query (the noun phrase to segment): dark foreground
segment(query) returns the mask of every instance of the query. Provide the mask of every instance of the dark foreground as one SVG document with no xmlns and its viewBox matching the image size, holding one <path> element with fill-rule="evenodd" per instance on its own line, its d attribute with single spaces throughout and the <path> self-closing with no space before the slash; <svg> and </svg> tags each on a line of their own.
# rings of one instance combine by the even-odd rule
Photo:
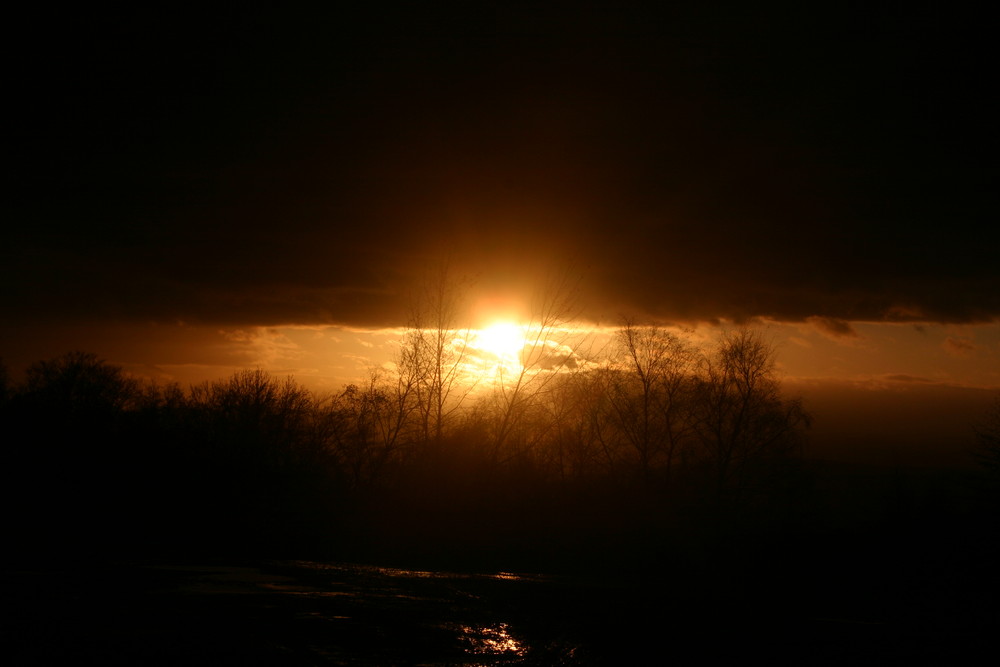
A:
<svg viewBox="0 0 1000 667">
<path fill-rule="evenodd" d="M 724 659 L 759 658 L 785 664 L 972 664 L 996 634 L 994 621 L 971 622 L 961 609 L 929 615 L 871 604 L 875 596 L 829 598 L 832 603 L 787 595 L 738 600 L 719 590 L 696 595 L 677 572 L 674 586 L 607 579 L 562 578 L 501 573 L 482 575 L 389 569 L 369 566 L 304 562 L 270 562 L 251 565 L 134 563 L 9 569 L 4 572 L 5 613 L 3 660 L 4 664 L 209 665 L 596 665 L 678 660 L 699 664 Z"/>
</svg>

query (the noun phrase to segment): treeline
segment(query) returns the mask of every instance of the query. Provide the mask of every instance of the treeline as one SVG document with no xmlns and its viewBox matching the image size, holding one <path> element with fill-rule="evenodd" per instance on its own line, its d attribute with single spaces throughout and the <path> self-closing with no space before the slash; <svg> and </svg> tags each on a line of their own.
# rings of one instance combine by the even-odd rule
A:
<svg viewBox="0 0 1000 667">
<path fill-rule="evenodd" d="M 396 372 L 376 374 L 364 386 L 352 385 L 332 396 L 317 396 L 291 378 L 280 379 L 260 370 L 244 370 L 227 379 L 188 388 L 142 383 L 92 354 L 77 352 L 33 364 L 20 384 L 3 377 L 0 401 L 8 455 L 5 510 L 19 550 L 54 554 L 106 549 L 229 552 L 313 557 L 446 559 L 456 565 L 468 562 L 558 561 L 570 553 L 610 557 L 627 543 L 653 549 L 683 532 L 681 523 L 786 520 L 802 490 L 801 455 L 807 416 L 798 402 L 783 398 L 774 371 L 773 350 L 759 333 L 746 329 L 724 337 L 710 354 L 700 353 L 684 338 L 662 329 L 624 326 L 610 363 L 585 367 L 533 364 L 527 344 L 520 370 L 472 393 L 458 373 L 464 351 L 428 329 L 414 329 L 405 341 Z"/>
<path fill-rule="evenodd" d="M 723 337 L 708 352 L 661 328 L 622 326 L 608 363 L 570 363 L 570 353 L 557 365 L 525 346 L 519 369 L 504 371 L 471 391 L 459 372 L 467 360 L 460 336 L 430 327 L 411 329 L 394 369 L 329 396 L 316 395 L 293 380 L 253 369 L 188 389 L 140 382 L 91 354 L 76 352 L 32 365 L 20 383 L 0 372 L 0 423 L 3 435 L 4 555 L 23 567 L 88 558 L 224 559 L 293 558 L 351 561 L 423 568 L 578 572 L 603 578 L 629 575 L 656 600 L 716 614 L 743 603 L 752 614 L 764 609 L 834 618 L 895 617 L 981 628 L 1000 584 L 995 563 L 1000 554 L 997 434 L 1000 404 L 979 428 L 981 473 L 971 478 L 950 473 L 826 464 L 803 457 L 808 416 L 799 403 L 781 395 L 771 347 L 758 331 L 742 330 Z"/>
</svg>

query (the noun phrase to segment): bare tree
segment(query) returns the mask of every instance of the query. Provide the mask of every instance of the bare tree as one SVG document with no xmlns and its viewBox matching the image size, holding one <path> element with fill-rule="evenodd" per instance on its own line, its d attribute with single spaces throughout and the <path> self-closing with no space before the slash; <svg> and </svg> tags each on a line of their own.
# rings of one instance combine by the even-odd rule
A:
<svg viewBox="0 0 1000 667">
<path fill-rule="evenodd" d="M 411 402 L 418 417 L 424 443 L 439 446 L 451 417 L 460 408 L 472 389 L 468 378 L 462 375 L 471 329 L 458 326 L 463 296 L 461 292 L 462 282 L 454 279 L 447 264 L 443 264 L 420 283 L 417 294 L 412 299 L 410 319 L 397 360 L 398 375 L 397 396 Z"/>
<path fill-rule="evenodd" d="M 537 292 L 533 303 L 531 320 L 525 327 L 526 336 L 516 369 L 512 370 L 500 363 L 490 394 L 490 403 L 496 419 L 492 440 L 492 451 L 495 457 L 505 458 L 503 451 L 510 443 L 514 432 L 526 432 L 522 428 L 536 409 L 538 400 L 549 389 L 551 384 L 562 372 L 580 369 L 581 353 L 588 337 L 572 330 L 576 314 L 576 284 L 567 272 L 551 278 L 543 288 Z M 523 441 L 521 447 L 513 446 L 513 453 L 524 447 Z"/>
<path fill-rule="evenodd" d="M 369 487 L 377 483 L 389 465 L 404 459 L 411 443 L 407 437 L 408 417 L 411 411 L 406 392 L 384 382 L 380 373 L 374 371 L 366 385 L 348 385 L 340 394 L 332 398 L 323 411 L 326 438 L 342 469 L 348 473 L 352 485 L 356 488 Z"/>
<path fill-rule="evenodd" d="M 703 458 L 714 467 L 716 490 L 720 496 L 729 491 L 741 496 L 753 478 L 753 472 L 796 451 L 802 445 L 802 431 L 811 421 L 798 400 L 784 400 L 780 394 L 780 386 L 775 374 L 774 348 L 758 331 L 743 328 L 724 335 L 714 355 L 705 358 L 698 402 L 698 429 Z"/>
<path fill-rule="evenodd" d="M 565 374 L 551 382 L 549 389 L 539 397 L 539 402 L 545 407 L 546 435 L 542 455 L 547 466 L 555 472 L 559 479 L 582 478 L 605 472 L 614 462 L 609 456 L 606 438 L 608 429 L 603 417 L 608 411 L 607 402 L 606 379 L 604 369 Z"/>
<path fill-rule="evenodd" d="M 977 443 L 972 452 L 973 457 L 980 470 L 980 484 L 981 496 L 990 502 L 994 509 L 1000 509 L 1000 396 L 998 396 L 989 410 L 974 428 Z"/>
<path fill-rule="evenodd" d="M 33 363 L 27 370 L 26 382 L 20 394 L 32 401 L 44 403 L 48 410 L 60 413 L 65 417 L 93 418 L 119 412 L 129 406 L 140 393 L 139 383 L 125 374 L 122 368 L 106 363 L 94 354 L 74 350 L 55 359 Z"/>
<path fill-rule="evenodd" d="M 627 320 L 617 333 L 618 357 L 615 367 L 608 375 L 609 418 L 636 458 L 640 474 L 648 481 L 653 470 L 662 468 L 665 481 L 669 482 L 677 453 L 691 435 L 693 428 L 692 397 L 693 381 L 697 358 L 695 349 L 681 337 L 658 326 L 641 326 Z"/>
<path fill-rule="evenodd" d="M 10 393 L 9 375 L 6 366 L 0 357 L 0 407 L 5 406 Z"/>
<path fill-rule="evenodd" d="M 975 431 L 978 443 L 977 452 L 1000 459 L 1000 397 L 998 396 L 989 410 L 976 426 Z M 1000 460 L 999 460 L 992 464 L 1000 470 Z"/>
<path fill-rule="evenodd" d="M 203 414 L 215 436 L 217 446 L 223 446 L 238 459 L 272 468 L 280 468 L 288 465 L 297 457 L 297 451 L 308 438 L 311 430 L 310 421 L 313 403 L 311 394 L 291 377 L 280 380 L 261 369 L 236 371 L 229 379 L 191 387 L 191 401 Z"/>
</svg>

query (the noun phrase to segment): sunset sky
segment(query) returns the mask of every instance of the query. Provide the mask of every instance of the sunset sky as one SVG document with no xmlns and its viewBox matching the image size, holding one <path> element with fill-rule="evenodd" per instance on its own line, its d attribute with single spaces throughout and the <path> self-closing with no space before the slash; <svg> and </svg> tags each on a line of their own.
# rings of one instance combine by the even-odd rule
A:
<svg viewBox="0 0 1000 667">
<path fill-rule="evenodd" d="M 195 14 L 139 8 L 99 14 L 91 7 L 25 16 L 7 41 L 9 186 L 0 251 L 0 354 L 15 378 L 28 363 L 79 347 L 143 377 L 188 384 L 259 366 L 329 392 L 390 360 L 417 280 L 444 260 L 469 286 L 469 325 L 525 313 L 546 276 L 570 275 L 577 286 L 578 320 L 602 336 L 622 320 L 691 327 L 706 340 L 725 327 L 748 322 L 765 327 L 777 345 L 781 374 L 814 406 L 818 442 L 905 442 L 966 437 L 971 421 L 1000 390 L 1000 235 L 997 230 L 996 94 L 987 19 L 954 3 L 751 3 L 739 9 L 668 9 L 611 3 L 554 3 L 515 11 L 510 3 L 390 4 L 368 10 L 261 13 L 242 8 Z"/>
</svg>

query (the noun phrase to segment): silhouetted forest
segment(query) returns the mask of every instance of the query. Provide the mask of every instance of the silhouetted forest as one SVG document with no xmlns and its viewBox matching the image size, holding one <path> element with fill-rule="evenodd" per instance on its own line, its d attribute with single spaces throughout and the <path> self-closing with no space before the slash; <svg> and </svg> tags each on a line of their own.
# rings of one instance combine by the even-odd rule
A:
<svg viewBox="0 0 1000 667">
<path fill-rule="evenodd" d="M 188 389 L 140 382 L 91 353 L 75 352 L 31 365 L 19 383 L 0 372 L 0 418 L 5 436 L 4 499 L 6 553 L 21 600 L 39 620 L 23 624 L 30 637 L 43 636 L 66 601 L 60 588 L 36 603 L 22 572 L 89 562 L 109 574 L 108 562 L 244 562 L 303 559 L 456 570 L 548 572 L 581 575 L 610 587 L 529 593 L 518 604 L 559 610 L 560 618 L 535 618 L 537 625 L 593 634 L 597 656 L 634 655 L 669 623 L 694 634 L 685 647 L 733 636 L 771 652 L 780 640 L 786 654 L 822 656 L 829 641 L 833 661 L 869 651 L 931 646 L 943 653 L 954 640 L 981 647 L 999 623 L 995 608 L 1000 507 L 1000 404 L 975 427 L 980 439 L 967 471 L 867 467 L 809 459 L 807 410 L 782 394 L 770 345 L 755 330 L 736 331 L 705 353 L 667 330 L 625 325 L 608 364 L 568 370 L 524 356 L 521 370 L 474 394 L 452 372 L 463 359 L 430 329 L 414 329 L 404 342 L 395 373 L 374 373 L 369 382 L 322 397 L 290 379 L 253 369 Z M 772 619 L 792 621 L 802 615 L 801 636 L 773 639 Z M 222 639 L 202 637 L 192 650 L 232 650 Z M 560 596 L 581 595 L 578 609 Z M 282 632 L 299 627 L 283 616 Z M 132 568 L 129 577 L 151 578 Z"/>
<path fill-rule="evenodd" d="M 440 567 L 572 571 L 600 567 L 679 584 L 699 575 L 721 586 L 767 587 L 808 576 L 833 590 L 844 581 L 883 574 L 903 589 L 912 577 L 929 585 L 945 585 L 926 568 L 946 568 L 952 577 L 996 575 L 978 567 L 994 555 L 997 522 L 996 417 L 981 428 L 981 473 L 873 469 L 811 461 L 806 444 L 809 416 L 800 403 L 781 395 L 771 348 L 758 332 L 743 330 L 725 337 L 710 354 L 697 351 L 682 337 L 660 329 L 625 326 L 620 330 L 612 364 L 575 372 L 538 371 L 530 381 L 472 396 L 449 379 L 447 354 L 429 355 L 425 332 L 407 342 L 396 374 L 374 374 L 370 382 L 326 397 L 260 370 L 244 370 L 227 379 L 188 388 L 142 383 L 92 354 L 77 352 L 33 364 L 20 384 L 3 375 L 0 396 L 6 445 L 5 506 L 11 556 L 30 559 L 112 554 L 129 555 L 308 558 L 407 563 Z"/>
</svg>

